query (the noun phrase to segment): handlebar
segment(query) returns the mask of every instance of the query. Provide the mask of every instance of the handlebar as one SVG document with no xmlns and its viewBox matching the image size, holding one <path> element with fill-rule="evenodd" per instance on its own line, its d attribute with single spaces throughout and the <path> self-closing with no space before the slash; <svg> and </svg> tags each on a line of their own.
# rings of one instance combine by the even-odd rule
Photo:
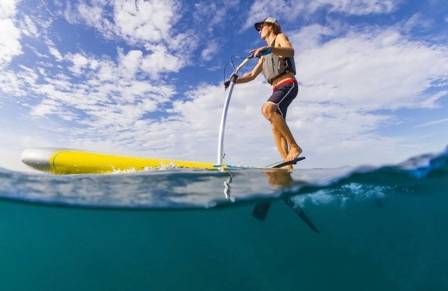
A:
<svg viewBox="0 0 448 291">
<path fill-rule="evenodd" d="M 258 58 L 262 56 L 268 55 L 268 54 L 272 53 L 272 48 L 270 47 L 268 48 L 267 48 L 261 51 L 261 53 L 258 57 Z M 256 57 L 254 56 L 255 50 L 251 51 L 250 54 L 245 58 L 249 58 L 250 59 Z"/>
</svg>

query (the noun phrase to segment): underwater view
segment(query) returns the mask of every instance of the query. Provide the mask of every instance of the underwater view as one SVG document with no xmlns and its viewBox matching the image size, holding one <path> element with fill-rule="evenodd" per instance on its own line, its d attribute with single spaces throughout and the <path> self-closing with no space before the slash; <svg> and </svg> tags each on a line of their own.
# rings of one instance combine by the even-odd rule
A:
<svg viewBox="0 0 448 291">
<path fill-rule="evenodd" d="M 437 155 L 421 155 L 394 166 L 326 169 L 296 169 L 291 173 L 284 170 L 237 170 L 233 172 L 199 171 L 176 169 L 102 175 L 70 175 L 62 176 L 24 173 L 5 170 L 0 170 L 0 228 L 2 235 L 0 242 L 0 268 L 2 290 L 448 290 L 447 223 L 448 151 Z"/>
</svg>

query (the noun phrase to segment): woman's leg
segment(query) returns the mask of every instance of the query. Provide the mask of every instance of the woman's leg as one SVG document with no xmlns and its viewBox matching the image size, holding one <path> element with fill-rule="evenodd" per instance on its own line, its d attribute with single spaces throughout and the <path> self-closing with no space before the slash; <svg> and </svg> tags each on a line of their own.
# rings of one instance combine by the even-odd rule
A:
<svg viewBox="0 0 448 291">
<path fill-rule="evenodd" d="M 288 145 L 286 140 L 277 129 L 273 126 L 272 127 L 272 131 L 274 139 L 277 149 L 281 156 L 282 160 L 286 160 L 288 153 Z"/>
<path fill-rule="evenodd" d="M 282 115 L 278 111 L 277 105 L 269 102 L 264 102 L 262 109 L 262 113 L 266 119 L 270 121 L 275 129 L 279 132 L 281 137 L 286 140 L 287 146 L 289 150 L 285 160 L 291 160 L 298 156 L 302 151 L 295 140 L 285 120 Z"/>
</svg>

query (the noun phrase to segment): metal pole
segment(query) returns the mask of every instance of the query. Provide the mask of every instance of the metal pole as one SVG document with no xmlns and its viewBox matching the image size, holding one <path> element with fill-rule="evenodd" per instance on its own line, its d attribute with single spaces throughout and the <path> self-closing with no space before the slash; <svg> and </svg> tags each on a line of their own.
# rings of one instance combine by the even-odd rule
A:
<svg viewBox="0 0 448 291">
<path fill-rule="evenodd" d="M 219 166 L 223 165 L 224 153 L 224 135 L 225 127 L 227 116 L 228 109 L 230 102 L 231 97 L 235 83 L 236 78 L 233 76 L 236 76 L 239 71 L 246 65 L 253 56 L 251 55 L 247 57 L 243 60 L 243 61 L 235 70 L 232 74 L 231 81 L 227 92 L 225 101 L 222 113 L 219 134 L 217 160 L 216 165 Z"/>
<path fill-rule="evenodd" d="M 217 157 L 217 161 L 216 165 L 221 165 L 223 164 L 224 154 L 223 149 L 224 151 L 224 134 L 227 115 L 229 105 L 234 86 L 235 85 L 234 81 L 231 81 L 227 92 L 223 110 L 222 113 L 219 132 L 218 152 Z"/>
</svg>

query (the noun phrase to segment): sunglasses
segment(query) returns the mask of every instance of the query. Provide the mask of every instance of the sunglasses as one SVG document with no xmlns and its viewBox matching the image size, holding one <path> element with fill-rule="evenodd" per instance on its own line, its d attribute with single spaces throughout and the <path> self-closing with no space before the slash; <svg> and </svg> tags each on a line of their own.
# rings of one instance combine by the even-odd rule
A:
<svg viewBox="0 0 448 291">
<path fill-rule="evenodd" d="M 264 23 L 260 23 L 262 24 L 258 25 L 257 30 L 258 32 L 262 32 L 260 31 L 268 24 Z"/>
</svg>

